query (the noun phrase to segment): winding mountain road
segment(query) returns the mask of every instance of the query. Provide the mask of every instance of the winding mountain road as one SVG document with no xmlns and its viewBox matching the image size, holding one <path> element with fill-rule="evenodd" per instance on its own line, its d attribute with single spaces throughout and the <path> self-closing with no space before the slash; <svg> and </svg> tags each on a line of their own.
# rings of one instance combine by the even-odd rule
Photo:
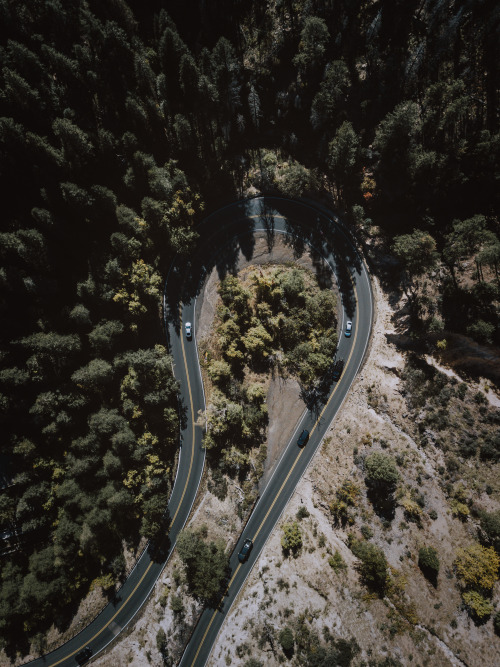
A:
<svg viewBox="0 0 500 667">
<path fill-rule="evenodd" d="M 345 360 L 344 369 L 339 381 L 332 384 L 323 403 L 316 404 L 302 416 L 294 434 L 258 502 L 230 558 L 231 579 L 216 609 L 205 609 L 180 661 L 180 667 L 200 667 L 206 663 L 221 627 L 232 604 L 250 572 L 301 477 L 307 468 L 337 412 L 340 408 L 364 358 L 371 331 L 373 308 L 372 294 L 367 269 L 337 218 L 307 204 L 276 198 L 258 198 L 217 211 L 207 222 L 217 219 L 218 237 L 221 257 L 227 261 L 227 248 L 236 250 L 235 238 L 244 253 L 249 233 L 262 230 L 266 232 L 271 243 L 273 235 L 280 233 L 289 235 L 297 255 L 306 244 L 327 261 L 336 277 L 342 303 L 341 327 L 337 357 Z M 254 546 L 246 563 L 239 563 L 237 556 L 246 537 L 252 539 Z M 311 432 L 309 442 L 302 448 L 297 447 L 297 435 L 305 428 Z M 353 322 L 353 335 L 348 338 L 343 335 L 347 319 Z M 184 312 L 184 318 L 194 321 L 194 302 Z"/>
<path fill-rule="evenodd" d="M 327 261 L 335 275 L 342 302 L 341 331 L 337 356 L 346 360 L 340 381 L 332 384 L 322 400 L 318 397 L 300 419 L 296 431 L 259 499 L 230 559 L 231 579 L 217 608 L 204 611 L 184 652 L 180 666 L 200 666 L 205 664 L 229 609 L 332 421 L 342 404 L 364 358 L 370 336 L 373 311 L 372 295 L 367 269 L 342 225 L 334 215 L 311 204 L 274 197 L 261 197 L 231 204 L 211 214 L 198 227 L 200 238 L 197 251 L 187 259 L 173 264 L 167 278 L 164 297 L 165 324 L 176 377 L 180 383 L 181 413 L 181 445 L 177 474 L 168 507 L 170 530 L 163 543 L 146 550 L 115 597 L 91 623 L 72 639 L 54 651 L 30 663 L 37 666 L 75 665 L 75 656 L 86 646 L 90 646 L 94 656 L 105 648 L 131 621 L 147 600 L 173 549 L 179 532 L 185 525 L 194 502 L 203 471 L 205 454 L 201 446 L 203 427 L 196 423 L 199 411 L 204 411 L 205 403 L 196 344 L 195 316 L 196 298 L 202 289 L 204 278 L 215 266 L 221 278 L 236 267 L 240 251 L 249 260 L 252 256 L 255 232 L 265 232 L 270 248 L 277 234 L 286 234 L 298 257 L 310 245 L 314 255 Z M 240 564 L 236 556 L 246 536 L 253 540 L 254 548 L 247 562 Z M 310 440 L 303 449 L 296 446 L 297 435 L 304 427 L 310 431 Z M 187 341 L 183 329 L 186 321 L 193 323 L 193 339 Z M 343 334 L 347 319 L 353 322 L 353 335 L 347 339 Z"/>
</svg>

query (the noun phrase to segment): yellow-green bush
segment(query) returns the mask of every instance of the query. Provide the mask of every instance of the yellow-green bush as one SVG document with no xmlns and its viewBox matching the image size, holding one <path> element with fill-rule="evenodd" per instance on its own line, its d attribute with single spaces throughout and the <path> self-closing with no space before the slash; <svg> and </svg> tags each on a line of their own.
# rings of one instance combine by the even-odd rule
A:
<svg viewBox="0 0 500 667">
<path fill-rule="evenodd" d="M 458 577 L 461 583 L 465 588 L 476 589 L 490 592 L 498 578 L 498 572 L 500 565 L 500 558 L 493 547 L 485 547 L 478 543 L 475 543 L 466 548 L 459 548 L 454 563 Z"/>
</svg>

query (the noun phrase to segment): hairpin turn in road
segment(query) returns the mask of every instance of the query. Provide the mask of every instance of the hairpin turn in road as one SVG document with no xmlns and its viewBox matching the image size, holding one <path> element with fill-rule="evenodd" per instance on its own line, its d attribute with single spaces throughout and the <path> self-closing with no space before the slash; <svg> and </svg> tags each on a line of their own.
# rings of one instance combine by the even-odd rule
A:
<svg viewBox="0 0 500 667">
<path fill-rule="evenodd" d="M 327 261 L 335 275 L 342 302 L 341 333 L 347 321 L 351 322 L 351 337 L 340 336 L 337 357 L 344 360 L 340 377 L 333 384 L 328 399 L 313 412 L 305 412 L 274 473 L 260 497 L 230 559 L 231 579 L 216 608 L 204 610 L 182 657 L 181 666 L 200 666 L 205 664 L 224 620 L 234 600 L 328 428 L 340 408 L 365 356 L 371 330 L 373 310 L 372 295 L 367 269 L 343 225 L 333 214 L 316 205 L 275 197 L 260 197 L 233 203 L 215 211 L 198 226 L 199 242 L 196 251 L 187 259 L 176 258 L 169 271 L 164 291 L 164 318 L 175 375 L 179 382 L 182 423 L 180 454 L 175 482 L 168 505 L 169 531 L 162 543 L 145 550 L 127 579 L 114 598 L 88 626 L 61 647 L 28 664 L 49 667 L 75 665 L 75 660 L 83 651 L 94 656 L 107 647 L 131 621 L 147 600 L 173 549 L 179 532 L 187 521 L 196 496 L 203 471 L 205 455 L 202 445 L 203 428 L 197 421 L 198 414 L 206 409 L 196 344 L 196 298 L 202 288 L 204 277 L 217 265 L 220 274 L 230 269 L 241 248 L 246 256 L 251 255 L 253 234 L 265 232 L 270 240 L 277 234 L 286 234 L 296 246 L 297 251 L 308 245 Z M 252 540 L 253 546 L 242 561 L 238 558 L 246 538 Z M 304 429 L 310 432 L 306 446 L 297 447 L 297 438 Z"/>
</svg>

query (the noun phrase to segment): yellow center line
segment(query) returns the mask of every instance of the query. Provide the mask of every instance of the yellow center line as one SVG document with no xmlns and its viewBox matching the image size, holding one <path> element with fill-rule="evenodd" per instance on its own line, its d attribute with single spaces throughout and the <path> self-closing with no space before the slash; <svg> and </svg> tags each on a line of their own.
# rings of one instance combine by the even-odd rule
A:
<svg viewBox="0 0 500 667">
<path fill-rule="evenodd" d="M 260 525 L 253 538 L 253 542 L 256 539 L 268 517 L 279 497 L 291 474 L 305 449 L 301 449 L 294 462 L 288 474 L 280 488 Z M 337 383 L 336 387 L 335 387 L 312 428 L 310 435 L 312 435 L 320 422 L 324 413 L 338 388 L 339 384 Z M 353 343 L 346 365 L 346 369 L 354 352 L 355 345 L 358 331 L 358 327 L 356 327 Z M 356 291 L 354 286 L 354 288 L 356 303 L 356 310 L 358 303 Z"/>
<path fill-rule="evenodd" d="M 269 515 L 281 494 L 301 456 L 305 450 L 301 449 L 287 475 L 262 521 L 252 539 L 254 543 Z M 213 622 L 217 614 L 217 609 L 212 616 L 205 632 L 201 640 L 191 665 L 191 667 L 195 664 L 202 647 Z M 339 384 L 338 382 L 312 428 L 310 435 L 312 435 L 322 418 L 324 413 L 338 388 Z M 228 585 L 221 599 L 218 606 L 222 603 L 241 567 L 241 563 L 239 563 L 237 568 Z M 345 367 L 347 368 L 355 348 L 359 327 L 356 325 L 353 342 Z M 356 305 L 356 312 L 358 312 L 358 298 L 355 284 L 351 275 L 351 281 L 353 287 Z"/>
<path fill-rule="evenodd" d="M 270 512 L 271 512 L 289 478 L 292 473 L 304 450 L 300 450 L 300 452 L 288 473 L 286 478 L 282 484 L 258 529 L 253 537 L 252 541 L 255 541 Z M 194 665 L 203 644 L 217 613 L 215 610 L 207 628 L 202 638 L 192 664 Z M 241 567 L 241 563 L 239 563 L 218 605 L 218 608 L 223 601 L 231 586 Z"/>
<path fill-rule="evenodd" d="M 172 526 L 180 510 L 188 486 L 193 464 L 194 457 L 195 425 L 193 400 L 185 351 L 184 340 L 182 334 L 182 309 L 180 306 L 179 311 L 179 315 L 181 326 L 181 331 L 180 335 L 182 352 L 186 373 L 191 414 L 192 424 L 192 448 L 188 476 L 177 509 L 171 522 L 170 527 Z M 120 607 L 106 624 L 92 637 L 80 647 L 50 666 L 55 667 L 65 660 L 73 656 L 85 646 L 96 639 L 114 620 L 129 602 L 144 579 L 152 566 L 153 562 L 150 563 L 143 575 L 132 591 Z M 253 537 L 253 541 L 255 541 L 290 477 L 304 450 L 301 450 L 295 460 L 259 527 Z M 311 431 L 311 436 L 320 422 L 323 415 L 338 388 L 338 384 L 333 391 L 315 423 Z M 215 611 L 206 630 L 200 643 L 192 664 L 194 664 L 217 613 Z M 221 600 L 222 601 L 230 588 L 242 565 L 239 564 L 228 585 Z M 347 367 L 352 356 L 354 350 L 358 332 L 358 327 L 356 327 L 353 343 L 346 365 Z M 357 311 L 358 301 L 355 285 L 353 285 Z M 284 219 L 281 215 L 273 217 Z M 255 218 L 262 216 L 250 216 Z"/>
<path fill-rule="evenodd" d="M 137 584 L 122 605 L 111 618 L 106 625 L 101 628 L 97 633 L 81 646 L 72 652 L 51 665 L 50 667 L 54 667 L 74 655 L 79 651 L 86 645 L 93 641 L 113 622 L 116 617 L 129 601 L 136 591 L 146 576 L 153 563 L 152 560 L 148 567 Z"/>
<path fill-rule="evenodd" d="M 184 339 L 182 333 L 182 308 L 179 306 L 180 333 L 182 353 L 186 372 L 190 407 L 192 424 L 192 445 L 191 456 L 187 480 L 180 499 L 177 510 L 175 513 L 170 525 L 171 528 L 180 510 L 185 494 L 187 490 L 192 468 L 194 458 L 195 442 L 195 426 L 194 411 L 191 388 L 187 362 L 185 352 Z"/>
<path fill-rule="evenodd" d="M 314 431 L 320 422 L 324 413 L 338 388 L 339 384 L 338 382 L 322 410 L 311 431 L 311 436 Z M 357 325 L 355 328 L 353 343 L 345 366 L 346 369 L 348 366 L 355 348 L 358 332 L 359 327 Z M 358 301 L 356 289 L 354 284 L 353 284 L 355 300 L 356 304 L 356 312 L 358 312 Z M 351 280 L 352 283 L 352 277 Z M 339 380 L 340 383 L 340 377 Z"/>
<path fill-rule="evenodd" d="M 183 339 L 182 334 L 182 311 L 180 307 L 179 311 L 181 326 L 181 343 L 183 358 L 185 366 L 187 378 L 190 405 L 192 421 L 192 439 L 193 444 L 191 453 L 191 457 L 188 475 L 184 489 L 176 512 L 171 522 L 170 528 L 174 522 L 181 507 L 183 499 L 187 489 L 192 468 L 194 456 L 195 429 L 194 410 L 191 389 Z M 49 666 L 54 667 L 79 652 L 85 646 L 92 642 L 107 629 L 117 616 L 125 607 L 129 602 L 148 573 L 153 564 L 152 560 L 141 578 L 132 591 L 120 607 L 106 624 L 92 637 L 78 648 L 58 661 Z"/>
<path fill-rule="evenodd" d="M 192 665 L 194 665 L 208 633 L 213 622 L 217 614 L 217 610 L 214 611 L 214 612 L 205 632 L 202 638 L 197 651 L 194 658 Z M 242 566 L 240 562 L 238 565 L 220 600 L 217 606 L 218 609 L 224 600 L 224 598 L 227 594 L 233 582 L 239 571 Z"/>
</svg>

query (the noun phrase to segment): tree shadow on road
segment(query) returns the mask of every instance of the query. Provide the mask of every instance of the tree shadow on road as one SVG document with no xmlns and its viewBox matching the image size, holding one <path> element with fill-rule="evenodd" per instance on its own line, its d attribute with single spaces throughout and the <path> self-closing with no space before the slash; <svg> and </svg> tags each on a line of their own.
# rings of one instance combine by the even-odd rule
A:
<svg viewBox="0 0 500 667">
<path fill-rule="evenodd" d="M 345 231 L 337 224 L 332 223 L 330 219 L 320 211 L 315 211 L 299 202 L 269 198 L 267 206 L 275 205 L 276 210 L 285 220 L 287 231 L 292 236 L 294 252 L 299 256 L 304 252 L 306 243 L 314 248 L 316 252 L 324 256 L 331 252 L 333 258 L 338 288 L 341 294 L 342 302 L 348 316 L 352 318 L 354 314 L 356 301 L 354 291 L 356 280 L 356 274 L 361 272 L 362 264 L 358 252 Z M 301 220 L 297 220 L 297 208 L 302 206 L 307 215 L 303 214 Z"/>
</svg>

